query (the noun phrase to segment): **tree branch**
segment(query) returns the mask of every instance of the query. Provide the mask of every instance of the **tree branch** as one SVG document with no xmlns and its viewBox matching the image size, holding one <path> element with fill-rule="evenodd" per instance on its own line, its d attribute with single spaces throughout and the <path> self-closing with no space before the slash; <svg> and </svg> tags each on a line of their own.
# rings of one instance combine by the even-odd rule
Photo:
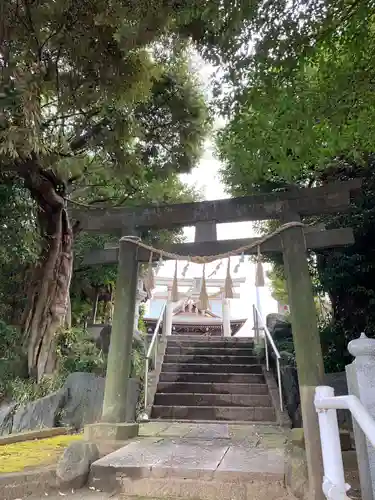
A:
<svg viewBox="0 0 375 500">
<path fill-rule="evenodd" d="M 70 148 L 73 152 L 77 152 L 83 150 L 87 145 L 89 141 L 100 134 L 111 121 L 107 118 L 103 118 L 100 122 L 96 124 L 89 130 L 85 133 L 81 135 L 77 135 L 70 143 Z"/>
<path fill-rule="evenodd" d="M 28 28 L 33 34 L 36 44 L 37 53 L 38 57 L 38 60 L 41 61 L 42 50 L 34 25 L 32 18 L 31 12 L 30 5 L 28 0 L 24 0 L 24 5 L 27 18 L 29 23 L 29 27 Z"/>
</svg>

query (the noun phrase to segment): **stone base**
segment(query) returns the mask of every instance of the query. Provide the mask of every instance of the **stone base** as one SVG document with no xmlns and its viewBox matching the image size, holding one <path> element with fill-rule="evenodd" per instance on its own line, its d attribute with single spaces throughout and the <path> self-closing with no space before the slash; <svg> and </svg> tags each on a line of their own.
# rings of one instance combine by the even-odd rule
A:
<svg viewBox="0 0 375 500">
<path fill-rule="evenodd" d="M 169 497 L 178 500 L 247 500 L 290 500 L 284 485 L 284 448 L 268 448 L 247 446 L 233 439 L 221 437 L 229 432 L 225 424 L 214 424 L 211 430 L 208 425 L 192 428 L 188 436 L 182 438 L 171 436 L 166 433 L 163 438 L 158 437 L 132 441 L 124 447 L 92 464 L 89 480 L 90 486 L 104 492 L 117 492 L 126 497 L 141 497 L 145 500 L 164 500 Z M 208 439 L 206 431 L 210 431 L 212 437 Z"/>
<path fill-rule="evenodd" d="M 127 423 L 98 423 L 85 426 L 84 431 L 84 439 L 90 441 L 96 442 L 97 441 L 124 441 L 138 436 L 139 432 L 139 423 Z"/>
<path fill-rule="evenodd" d="M 303 428 L 295 428 L 290 431 L 290 440 L 293 445 L 303 449 L 305 449 L 304 431 Z M 349 431 L 340 428 L 340 439 L 341 447 L 342 451 L 348 451 L 353 449 L 352 443 L 352 439 Z"/>
</svg>

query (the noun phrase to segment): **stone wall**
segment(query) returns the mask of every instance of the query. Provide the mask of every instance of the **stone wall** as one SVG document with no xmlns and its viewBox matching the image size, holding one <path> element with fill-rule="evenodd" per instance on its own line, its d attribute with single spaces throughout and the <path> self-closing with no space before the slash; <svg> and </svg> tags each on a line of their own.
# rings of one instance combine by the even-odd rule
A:
<svg viewBox="0 0 375 500">
<path fill-rule="evenodd" d="M 291 430 L 286 443 L 285 464 L 285 482 L 288 489 L 297 500 L 307 500 L 308 496 L 308 478 L 307 463 L 303 428 L 296 428 Z M 355 454 L 349 431 L 342 430 L 340 433 L 340 439 L 345 471 L 345 477 L 350 480 L 352 487 L 350 498 L 357 498 L 359 484 L 358 481 L 358 469 Z"/>
<path fill-rule="evenodd" d="M 285 406 L 292 422 L 292 427 L 302 427 L 302 419 L 300 405 L 300 400 L 297 371 L 295 367 L 286 365 L 281 365 L 281 376 Z M 340 372 L 338 373 L 326 374 L 325 377 L 324 384 L 333 387 L 335 391 L 335 395 L 339 396 L 348 394 L 348 390 L 345 372 Z M 347 429 L 352 429 L 352 423 L 350 411 L 345 410 L 338 410 L 337 413 L 340 428 Z"/>
<path fill-rule="evenodd" d="M 45 397 L 24 405 L 8 404 L 0 408 L 0 435 L 39 429 L 45 427 L 49 428 L 63 426 L 72 427 L 78 430 L 83 428 L 86 424 L 90 424 L 100 421 L 104 396 L 104 389 L 105 379 L 89 373 L 74 373 L 69 375 L 64 385 L 60 390 Z M 136 417 L 136 408 L 139 396 L 140 382 L 136 379 L 130 379 L 128 388 L 127 421 L 134 421 Z"/>
<path fill-rule="evenodd" d="M 278 314 L 269 314 L 266 321 L 268 328 L 276 344 L 280 349 L 281 353 L 280 368 L 285 406 L 292 422 L 292 426 L 297 428 L 302 427 L 302 419 L 300 405 L 300 400 L 297 370 L 294 363 L 294 356 L 289 352 L 281 350 L 286 347 L 292 348 L 292 335 L 291 324 L 285 316 Z M 335 391 L 335 395 L 348 395 L 348 389 L 345 372 L 325 374 L 324 384 L 333 387 Z M 352 429 L 352 424 L 350 412 L 343 410 L 338 410 L 338 417 L 340 428 Z M 275 357 L 271 355 L 271 367 L 274 373 L 277 377 Z"/>
</svg>

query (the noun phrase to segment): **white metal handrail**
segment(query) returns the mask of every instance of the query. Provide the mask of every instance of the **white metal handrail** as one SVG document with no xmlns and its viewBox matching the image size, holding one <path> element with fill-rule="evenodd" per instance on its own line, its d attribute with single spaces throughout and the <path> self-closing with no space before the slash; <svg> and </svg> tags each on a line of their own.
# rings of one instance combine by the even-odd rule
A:
<svg viewBox="0 0 375 500">
<path fill-rule="evenodd" d="M 334 396 L 334 388 L 326 386 L 317 386 L 315 392 L 315 398 L 314 403 L 318 414 L 324 473 L 322 488 L 325 495 L 329 500 L 342 500 L 350 498 L 345 493 L 350 489 L 350 485 L 345 483 L 344 471 L 337 414 L 337 409 L 344 409 L 349 410 L 359 426 L 371 444 L 375 447 L 375 422 L 367 410 L 356 396 L 352 395 L 342 396 Z"/>
<path fill-rule="evenodd" d="M 146 356 L 145 365 L 144 391 L 144 407 L 146 411 L 148 404 L 148 385 L 149 365 L 153 355 L 154 357 L 154 368 L 156 368 L 157 359 L 158 351 L 158 346 L 159 330 L 162 323 L 166 307 L 166 301 L 162 307 L 158 320 L 156 324 Z"/>
<path fill-rule="evenodd" d="M 276 357 L 277 373 L 278 388 L 280 404 L 280 410 L 283 411 L 284 409 L 283 397 L 282 388 L 281 378 L 280 361 L 281 356 L 279 351 L 276 346 L 274 341 L 264 320 L 259 310 L 256 305 L 253 305 L 254 321 L 254 329 L 258 329 L 257 335 L 259 335 L 259 319 L 262 326 L 261 327 L 265 334 L 264 339 L 265 350 L 266 364 L 266 370 L 269 371 L 269 357 L 268 342 L 269 342 Z"/>
</svg>

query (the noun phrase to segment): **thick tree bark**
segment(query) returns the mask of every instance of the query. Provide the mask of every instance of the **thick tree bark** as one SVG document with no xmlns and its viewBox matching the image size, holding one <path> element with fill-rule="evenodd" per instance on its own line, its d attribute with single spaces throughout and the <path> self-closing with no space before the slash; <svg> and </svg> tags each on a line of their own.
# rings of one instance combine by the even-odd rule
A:
<svg viewBox="0 0 375 500">
<path fill-rule="evenodd" d="M 56 334 L 61 326 L 63 328 L 69 305 L 69 291 L 72 273 L 73 255 L 72 251 L 73 233 L 69 220 L 63 196 L 59 191 L 62 185 L 54 181 L 49 172 L 35 170 L 25 178 L 25 183 L 40 206 L 40 222 L 43 240 L 43 248 L 39 263 L 35 268 L 23 321 L 24 340 L 28 355 L 28 363 L 29 375 L 33 377 L 38 381 L 46 374 L 52 373 L 56 367 Z"/>
</svg>

